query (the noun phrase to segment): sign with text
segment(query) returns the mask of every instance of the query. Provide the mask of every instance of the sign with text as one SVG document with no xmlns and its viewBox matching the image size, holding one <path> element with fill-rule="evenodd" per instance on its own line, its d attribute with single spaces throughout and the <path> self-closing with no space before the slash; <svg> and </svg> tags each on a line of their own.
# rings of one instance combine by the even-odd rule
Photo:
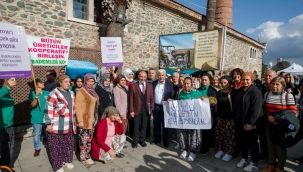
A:
<svg viewBox="0 0 303 172">
<path fill-rule="evenodd" d="M 28 49 L 26 34 L 24 27 L 5 23 L 0 22 L 0 78 L 2 79 L 13 78 L 24 78 L 31 77 L 31 71 L 30 66 L 31 64 Z"/>
<path fill-rule="evenodd" d="M 102 60 L 102 66 L 106 66 L 104 67 L 111 66 L 123 66 L 122 46 L 122 42 L 121 37 L 100 37 L 101 42 Z"/>
<path fill-rule="evenodd" d="M 27 35 L 28 47 L 28 51 L 30 54 L 32 65 L 37 66 L 62 66 L 67 65 L 69 53 L 70 44 L 70 40 L 69 40 L 54 38 L 43 37 L 31 36 Z"/>
<path fill-rule="evenodd" d="M 163 102 L 164 118 L 165 128 L 189 129 L 211 129 L 212 125 L 212 121 L 211 116 L 209 100 L 206 98 L 203 100 L 199 99 L 183 100 L 176 100 L 169 102 Z"/>
</svg>

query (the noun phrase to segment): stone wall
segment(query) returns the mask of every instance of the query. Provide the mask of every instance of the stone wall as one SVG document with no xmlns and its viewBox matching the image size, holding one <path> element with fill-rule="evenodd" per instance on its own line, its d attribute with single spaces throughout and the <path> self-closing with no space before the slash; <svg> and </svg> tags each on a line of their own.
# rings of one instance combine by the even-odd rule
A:
<svg viewBox="0 0 303 172">
<path fill-rule="evenodd" d="M 223 69 L 226 71 L 229 71 L 233 69 L 238 67 L 246 71 L 252 72 L 256 71 L 261 77 L 262 63 L 262 51 L 263 49 L 245 41 L 239 39 L 233 36 L 234 35 L 227 34 L 226 45 L 225 57 Z M 252 48 L 256 49 L 256 58 L 250 58 L 250 49 Z"/>
<path fill-rule="evenodd" d="M 0 0 L 0 22 L 9 23 L 24 26 L 26 30 L 27 35 L 30 35 L 46 37 L 52 37 L 71 40 L 71 47 L 77 47 L 100 50 L 99 32 L 98 31 L 99 27 L 75 22 L 67 20 L 67 7 L 66 0 Z"/>
<path fill-rule="evenodd" d="M 135 21 L 126 26 L 123 41 L 123 51 L 125 66 L 134 70 L 141 69 L 148 69 L 149 67 L 158 68 L 159 66 L 158 55 L 159 57 L 159 35 L 160 35 L 189 32 L 193 32 L 198 30 L 198 22 L 190 19 L 184 16 L 178 14 L 164 7 L 160 7 L 156 4 L 152 2 L 139 0 L 133 0 L 131 6 L 127 12 L 127 18 Z"/>
</svg>

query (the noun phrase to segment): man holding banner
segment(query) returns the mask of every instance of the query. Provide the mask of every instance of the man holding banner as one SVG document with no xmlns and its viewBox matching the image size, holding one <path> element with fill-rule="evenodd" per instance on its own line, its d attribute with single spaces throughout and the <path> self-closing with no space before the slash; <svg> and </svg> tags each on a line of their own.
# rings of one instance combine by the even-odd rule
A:
<svg viewBox="0 0 303 172">
<path fill-rule="evenodd" d="M 162 102 L 172 98 L 174 97 L 174 92 L 173 85 L 168 79 L 164 79 L 166 78 L 166 71 L 162 69 L 158 70 L 158 80 L 156 80 L 151 84 L 153 84 L 154 94 L 154 100 L 155 106 L 153 114 L 154 116 L 154 132 L 155 140 L 150 143 L 153 145 L 161 142 L 161 125 L 162 127 L 162 138 L 164 145 L 164 147 L 168 147 L 168 128 L 165 128 L 164 123 L 164 117 L 163 104 Z"/>
</svg>

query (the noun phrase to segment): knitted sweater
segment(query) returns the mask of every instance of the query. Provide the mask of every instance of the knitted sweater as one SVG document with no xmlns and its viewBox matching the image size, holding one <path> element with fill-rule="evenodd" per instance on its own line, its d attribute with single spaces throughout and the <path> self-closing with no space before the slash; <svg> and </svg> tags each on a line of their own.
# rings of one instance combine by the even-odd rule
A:
<svg viewBox="0 0 303 172">
<path fill-rule="evenodd" d="M 287 96 L 285 91 L 282 92 L 282 94 L 273 94 L 270 90 L 270 92 L 265 93 L 264 98 L 264 114 L 268 114 L 267 113 L 271 114 L 275 112 L 278 112 L 282 110 L 290 110 L 295 114 L 296 114 L 296 110 L 295 101 L 292 94 L 288 92 Z M 286 99 L 287 97 L 287 101 Z"/>
</svg>

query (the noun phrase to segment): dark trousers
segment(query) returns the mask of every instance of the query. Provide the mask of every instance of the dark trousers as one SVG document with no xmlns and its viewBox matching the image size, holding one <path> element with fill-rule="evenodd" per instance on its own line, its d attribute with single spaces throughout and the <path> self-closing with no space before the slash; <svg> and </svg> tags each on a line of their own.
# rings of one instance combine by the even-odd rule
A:
<svg viewBox="0 0 303 172">
<path fill-rule="evenodd" d="M 271 129 L 270 123 L 267 123 L 265 127 L 265 133 L 267 141 L 268 149 L 269 164 L 278 168 L 281 170 L 284 170 L 285 162 L 286 164 L 287 152 L 286 147 L 283 147 L 271 141 L 270 137 Z M 278 162 L 276 162 L 276 158 L 278 158 Z"/>
<path fill-rule="evenodd" d="M 216 118 L 213 118 L 212 123 L 212 128 L 208 130 L 201 130 L 202 140 L 202 146 L 200 150 L 201 154 L 202 153 L 208 152 L 210 147 L 215 145 L 215 130 L 216 122 Z"/>
<path fill-rule="evenodd" d="M 161 141 L 161 126 L 162 128 L 162 138 L 163 142 L 168 142 L 168 128 L 165 128 L 164 125 L 164 116 L 163 105 L 156 105 L 155 103 L 154 114 L 153 112 L 154 118 L 154 131 L 155 141 Z"/>
<path fill-rule="evenodd" d="M 140 113 L 134 116 L 134 138 L 133 143 L 136 144 L 139 142 L 144 142 L 146 135 L 147 124 L 148 116 L 145 108 L 142 107 Z"/>
<path fill-rule="evenodd" d="M 257 164 L 259 161 L 259 150 L 258 135 L 258 131 L 255 129 L 251 131 L 248 131 L 244 130 L 244 126 L 238 126 L 237 129 L 237 135 L 240 140 L 239 140 L 241 147 L 241 154 L 243 159 L 248 159 L 249 151 L 250 153 L 252 162 Z"/>
<path fill-rule="evenodd" d="M 14 148 L 14 142 L 15 138 L 14 127 L 13 126 L 3 129 L 0 130 L 0 166 L 9 166 L 13 156 Z"/>
<path fill-rule="evenodd" d="M 266 137 L 265 132 L 266 120 L 265 116 L 264 116 L 259 119 L 258 118 L 257 124 L 257 128 L 259 136 L 259 140 L 262 154 L 263 154 L 266 158 L 268 154 L 268 150 Z"/>
<path fill-rule="evenodd" d="M 146 135 L 147 139 L 150 135 L 151 137 L 151 131 L 150 130 L 151 126 L 150 128 L 151 115 L 148 115 L 147 126 Z"/>
</svg>

